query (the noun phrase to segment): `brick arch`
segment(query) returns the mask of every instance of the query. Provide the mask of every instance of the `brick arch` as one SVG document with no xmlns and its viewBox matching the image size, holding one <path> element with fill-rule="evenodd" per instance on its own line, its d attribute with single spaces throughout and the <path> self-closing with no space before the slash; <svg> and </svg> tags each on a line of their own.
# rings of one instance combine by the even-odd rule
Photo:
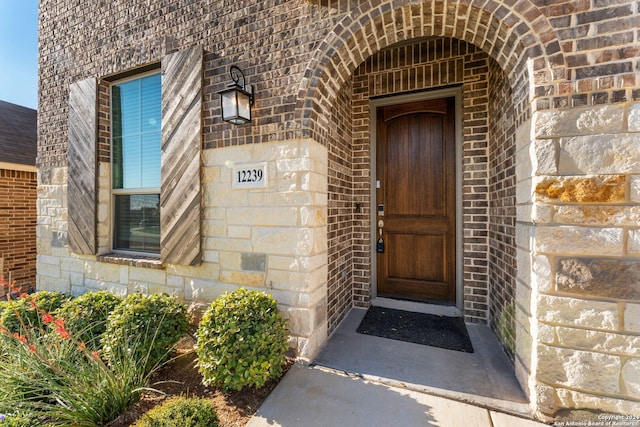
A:
<svg viewBox="0 0 640 427">
<path fill-rule="evenodd" d="M 356 68 L 370 55 L 390 45 L 408 40 L 426 37 L 452 37 L 472 43 L 488 53 L 506 73 L 512 87 L 528 85 L 531 72 L 564 75 L 565 59 L 555 32 L 547 19 L 531 0 L 519 0 L 510 6 L 491 0 L 429 0 L 418 3 L 407 0 L 387 0 L 371 8 L 371 2 L 363 2 L 339 22 L 318 47 L 309 63 L 298 92 L 296 115 L 306 136 L 315 136 L 320 142 L 327 124 L 321 113 L 330 107 L 341 86 Z M 530 59 L 532 67 L 526 66 Z"/>
</svg>

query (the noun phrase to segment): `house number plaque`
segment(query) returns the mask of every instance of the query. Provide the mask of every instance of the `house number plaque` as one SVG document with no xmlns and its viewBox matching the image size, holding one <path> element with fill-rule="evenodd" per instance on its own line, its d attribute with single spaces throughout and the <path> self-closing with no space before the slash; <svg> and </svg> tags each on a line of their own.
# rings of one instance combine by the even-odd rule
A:
<svg viewBox="0 0 640 427">
<path fill-rule="evenodd" d="M 266 163 L 262 163 L 235 165 L 232 170 L 232 188 L 265 188 L 267 185 L 267 168 Z"/>
</svg>

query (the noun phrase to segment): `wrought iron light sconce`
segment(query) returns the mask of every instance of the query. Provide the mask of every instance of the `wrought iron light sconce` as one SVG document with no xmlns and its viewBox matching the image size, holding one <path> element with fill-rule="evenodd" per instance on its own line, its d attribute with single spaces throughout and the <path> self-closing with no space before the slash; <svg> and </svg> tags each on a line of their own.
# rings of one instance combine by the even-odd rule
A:
<svg viewBox="0 0 640 427">
<path fill-rule="evenodd" d="M 221 102 L 222 120 L 238 125 L 251 122 L 251 108 L 254 103 L 253 86 L 245 84 L 245 76 L 238 66 L 232 65 L 229 70 L 230 75 L 233 81 L 227 88 L 219 92 Z"/>
</svg>

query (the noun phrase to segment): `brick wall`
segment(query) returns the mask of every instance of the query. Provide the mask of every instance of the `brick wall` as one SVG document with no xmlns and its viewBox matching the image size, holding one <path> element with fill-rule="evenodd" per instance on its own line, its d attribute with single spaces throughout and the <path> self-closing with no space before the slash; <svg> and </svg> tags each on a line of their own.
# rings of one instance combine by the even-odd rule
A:
<svg viewBox="0 0 640 427">
<path fill-rule="evenodd" d="M 37 187 L 36 172 L 20 171 L 5 169 L 0 169 L 0 257 L 3 261 L 0 276 L 4 276 L 8 280 L 11 273 L 11 279 L 19 285 L 28 282 L 35 287 L 36 265 L 36 226 L 37 214 L 36 207 Z"/>
<path fill-rule="evenodd" d="M 328 157 L 328 241 L 328 312 L 329 330 L 333 330 L 353 304 L 354 247 L 354 215 L 356 215 L 354 200 L 354 154 L 351 146 L 353 125 L 351 108 L 352 96 L 352 83 L 350 79 L 344 85 L 338 97 L 335 107 L 331 112 L 329 120 L 335 125 L 330 128 L 328 139 L 332 142 L 328 145 L 329 150 Z"/>
<path fill-rule="evenodd" d="M 489 134 L 489 214 L 488 218 L 489 228 L 489 286 L 490 290 L 489 309 L 492 329 L 498 334 L 506 350 L 513 359 L 515 347 L 515 330 L 514 324 L 515 308 L 516 272 L 517 268 L 515 238 L 516 217 L 515 142 L 516 123 L 512 92 L 502 70 L 493 60 L 489 63 L 489 115 L 490 119 Z"/>
</svg>

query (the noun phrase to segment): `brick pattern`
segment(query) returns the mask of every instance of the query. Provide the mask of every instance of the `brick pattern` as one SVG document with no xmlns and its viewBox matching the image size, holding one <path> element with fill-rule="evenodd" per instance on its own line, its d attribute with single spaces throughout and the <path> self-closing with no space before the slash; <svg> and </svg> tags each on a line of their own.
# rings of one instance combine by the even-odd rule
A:
<svg viewBox="0 0 640 427">
<path fill-rule="evenodd" d="M 463 191 L 464 311 L 466 320 L 473 322 L 488 322 L 488 290 L 487 286 L 488 270 L 487 222 L 489 201 L 487 188 L 488 136 L 488 56 L 472 45 L 458 40 L 446 38 L 405 45 L 385 50 L 367 59 L 354 73 L 353 121 L 354 131 L 353 137 L 355 201 L 360 203 L 364 210 L 355 216 L 354 231 L 354 304 L 363 308 L 369 305 L 371 294 L 370 260 L 371 254 L 370 215 L 370 170 L 369 99 L 374 97 L 459 84 L 463 86 Z"/>
<path fill-rule="evenodd" d="M 620 102 L 625 99 L 640 99 L 637 65 L 633 63 L 638 51 L 637 36 L 632 37 L 640 19 L 631 0 L 619 0 L 610 5 L 602 0 L 591 2 L 525 0 L 516 2 L 488 1 L 440 1 L 420 3 L 390 0 L 367 3 L 339 0 L 235 2 L 221 9 L 219 3 L 208 1 L 159 1 L 122 5 L 104 1 L 91 9 L 65 0 L 49 0 L 40 6 L 41 81 L 39 118 L 50 125 L 39 128 L 39 164 L 43 166 L 63 166 L 66 158 L 67 91 L 70 83 L 89 76 L 106 76 L 158 61 L 164 54 L 198 43 L 205 48 L 204 103 L 204 148 L 283 140 L 304 136 L 326 143 L 327 121 L 322 112 L 331 110 L 336 95 L 353 70 L 372 53 L 397 42 L 432 35 L 454 37 L 478 45 L 508 71 L 507 76 L 516 93 L 518 116 L 528 109 L 529 81 L 534 82 L 535 108 L 542 109 L 570 106 Z M 230 127 L 220 122 L 217 92 L 229 83 L 228 66 L 239 64 L 257 93 L 253 126 Z M 531 77 L 526 68 L 527 60 L 531 60 Z"/>
<path fill-rule="evenodd" d="M 515 139 L 516 119 L 514 115 L 512 91 L 504 77 L 503 72 L 495 62 L 491 61 L 489 67 L 489 114 L 491 118 L 489 130 L 489 235 L 489 287 L 490 291 L 489 306 L 490 321 L 492 329 L 497 332 L 508 354 L 513 358 L 515 346 L 514 308 L 515 300 L 515 280 L 517 267 L 515 237 L 516 205 L 515 154 L 516 148 Z"/>
<path fill-rule="evenodd" d="M 357 215 L 354 203 L 354 155 L 351 147 L 352 135 L 352 120 L 351 105 L 353 89 L 351 81 L 347 81 L 337 99 L 337 103 L 332 111 L 329 119 L 332 125 L 328 136 L 331 142 L 328 146 L 328 253 L 328 284 L 327 309 L 329 331 L 333 330 L 344 317 L 349 309 L 353 304 L 354 251 L 353 247 L 354 235 L 354 215 Z"/>
<path fill-rule="evenodd" d="M 577 1 L 567 0 L 548 2 L 539 0 L 535 2 L 553 27 L 565 57 L 566 65 L 566 73 L 555 75 L 549 72 L 541 72 L 536 75 L 536 108 L 541 110 L 590 105 L 611 104 L 640 99 L 640 92 L 637 88 L 640 83 L 637 65 L 637 58 L 640 51 L 636 29 L 640 26 L 640 15 L 634 1 L 581 0 Z"/>
<path fill-rule="evenodd" d="M 12 281 L 19 285 L 27 282 L 35 287 L 36 265 L 36 232 L 37 212 L 36 208 L 37 186 L 37 177 L 35 172 L 0 169 L 0 257 L 3 261 L 0 276 L 4 276 L 8 281 L 10 273 Z"/>
</svg>

